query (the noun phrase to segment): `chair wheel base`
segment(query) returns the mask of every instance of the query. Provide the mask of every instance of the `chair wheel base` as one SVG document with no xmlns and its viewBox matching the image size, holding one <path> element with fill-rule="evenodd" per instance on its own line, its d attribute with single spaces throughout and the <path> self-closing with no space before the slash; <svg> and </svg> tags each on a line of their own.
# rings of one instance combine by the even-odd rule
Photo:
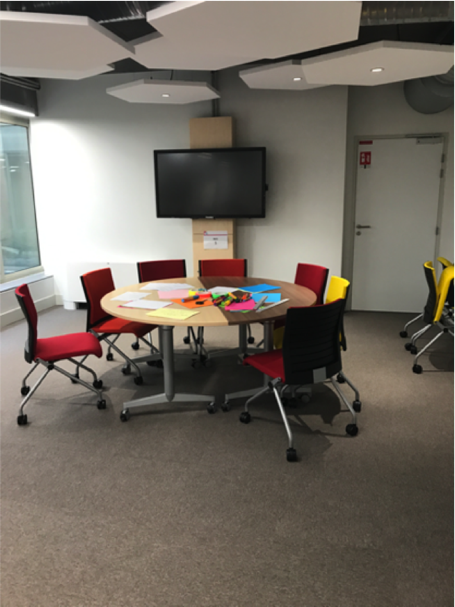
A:
<svg viewBox="0 0 455 607">
<path fill-rule="evenodd" d="M 356 436 L 358 433 L 358 426 L 355 424 L 348 424 L 346 427 L 346 433 L 351 436 Z"/>
<path fill-rule="evenodd" d="M 412 355 L 416 355 L 417 353 L 417 348 L 416 346 L 412 346 L 409 351 Z"/>
<path fill-rule="evenodd" d="M 340 374 L 338 374 L 336 379 L 338 383 L 341 383 L 339 384 L 345 383 L 345 381 L 344 377 Z"/>
<path fill-rule="evenodd" d="M 147 361 L 147 365 L 151 367 L 160 368 L 158 369 L 163 369 L 163 362 L 160 358 L 159 360 Z"/>
<path fill-rule="evenodd" d="M 410 351 L 412 346 L 412 343 L 410 342 L 406 342 L 404 346 L 407 351 Z"/>
<path fill-rule="evenodd" d="M 143 377 L 141 376 L 138 376 L 134 377 L 134 383 L 137 385 L 142 385 L 143 383 Z"/>
<path fill-rule="evenodd" d="M 245 412 L 245 411 L 240 414 L 239 419 L 241 423 L 247 424 L 251 422 L 251 416 L 249 412 Z"/>
<path fill-rule="evenodd" d="M 103 381 L 101 380 L 95 380 L 93 383 L 93 387 L 96 389 L 101 389 L 103 386 Z"/>
<path fill-rule="evenodd" d="M 137 342 L 133 342 L 135 343 L 131 344 L 131 348 L 134 350 L 139 350 L 139 344 Z"/>
<path fill-rule="evenodd" d="M 97 408 L 100 410 L 106 409 L 106 401 L 103 399 L 102 399 L 97 402 Z"/>
<path fill-rule="evenodd" d="M 21 394 L 22 396 L 26 396 L 29 392 L 30 391 L 30 387 L 28 386 L 22 386 L 21 389 Z"/>
<path fill-rule="evenodd" d="M 131 372 L 131 366 L 129 364 L 125 364 L 122 368 L 121 370 L 124 375 L 129 375 Z"/>
<path fill-rule="evenodd" d="M 106 356 L 106 360 L 108 361 L 112 361 L 114 358 L 112 353 L 108 353 Z"/>
<path fill-rule="evenodd" d="M 353 408 L 355 412 L 360 412 L 361 410 L 361 405 L 362 407 L 361 401 L 357 400 L 356 400 L 351 404 L 353 404 Z"/>
<path fill-rule="evenodd" d="M 248 337 L 247 341 L 249 344 L 253 344 L 255 342 L 255 338 L 253 337 Z"/>
<path fill-rule="evenodd" d="M 187 336 L 186 335 L 183 339 L 183 342 L 188 345 L 189 343 L 190 345 L 190 338 Z"/>
<path fill-rule="evenodd" d="M 288 462 L 293 462 L 297 461 L 297 454 L 295 449 L 293 448 L 288 448 L 286 452 L 286 458 Z"/>
<path fill-rule="evenodd" d="M 400 337 L 404 338 L 408 337 L 408 335 L 407 331 L 400 331 Z"/>
<path fill-rule="evenodd" d="M 214 414 L 216 411 L 216 407 L 214 402 L 212 402 L 207 405 L 207 412 L 210 414 Z"/>
<path fill-rule="evenodd" d="M 123 422 L 125 422 L 129 420 L 131 415 L 128 409 L 124 409 L 121 413 L 120 416 L 120 420 Z"/>
<path fill-rule="evenodd" d="M 223 412 L 227 412 L 231 410 L 231 406 L 229 402 L 230 401 L 225 401 L 221 406 L 221 408 Z"/>
<path fill-rule="evenodd" d="M 17 416 L 17 424 L 21 426 L 26 425 L 27 425 L 27 416 L 26 414 L 22 414 Z"/>
<path fill-rule="evenodd" d="M 415 364 L 412 369 L 414 373 L 419 374 L 421 374 L 423 370 L 421 365 Z"/>
</svg>

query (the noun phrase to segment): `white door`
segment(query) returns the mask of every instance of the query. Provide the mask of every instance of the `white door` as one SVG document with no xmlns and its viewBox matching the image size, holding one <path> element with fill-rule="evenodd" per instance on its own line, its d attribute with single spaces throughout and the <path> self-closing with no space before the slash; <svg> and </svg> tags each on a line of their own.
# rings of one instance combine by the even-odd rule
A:
<svg viewBox="0 0 455 607">
<path fill-rule="evenodd" d="M 443 148 L 443 138 L 422 138 L 376 139 L 358 144 L 353 278 L 352 283 L 352 310 L 422 312 L 428 293 L 422 263 L 435 260 L 438 208 Z"/>
</svg>

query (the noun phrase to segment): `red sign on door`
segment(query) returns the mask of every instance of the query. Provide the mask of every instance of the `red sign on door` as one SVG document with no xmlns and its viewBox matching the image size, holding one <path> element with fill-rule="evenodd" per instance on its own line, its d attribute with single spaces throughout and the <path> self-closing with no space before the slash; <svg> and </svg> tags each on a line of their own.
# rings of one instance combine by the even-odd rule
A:
<svg viewBox="0 0 455 607">
<path fill-rule="evenodd" d="M 371 151 L 364 151 L 360 152 L 360 160 L 359 164 L 364 166 L 367 165 L 371 165 Z"/>
</svg>

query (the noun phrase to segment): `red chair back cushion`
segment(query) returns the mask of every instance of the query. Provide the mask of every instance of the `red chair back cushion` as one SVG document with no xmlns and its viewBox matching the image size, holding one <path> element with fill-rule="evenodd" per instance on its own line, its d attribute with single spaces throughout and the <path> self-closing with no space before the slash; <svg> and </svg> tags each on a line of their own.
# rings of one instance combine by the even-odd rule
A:
<svg viewBox="0 0 455 607">
<path fill-rule="evenodd" d="M 29 363 L 33 361 L 35 357 L 37 338 L 37 312 L 27 284 L 24 284 L 16 288 L 15 293 L 20 306 L 28 324 L 28 338 L 25 345 L 25 360 Z"/>
<path fill-rule="evenodd" d="M 140 262 L 137 263 L 139 282 L 156 281 L 181 277 L 186 277 L 186 263 L 184 259 L 182 260 L 163 260 Z"/>
<path fill-rule="evenodd" d="M 239 277 L 247 276 L 247 259 L 214 259 L 212 260 L 199 260 L 199 268 L 200 276 L 213 277 L 220 276 Z"/>
<path fill-rule="evenodd" d="M 101 307 L 100 302 L 105 295 L 115 289 L 111 269 L 109 268 L 104 268 L 86 273 L 81 276 L 82 283 L 88 306 L 87 323 L 87 331 L 104 319 L 111 318 Z"/>
<path fill-rule="evenodd" d="M 324 296 L 329 270 L 322 266 L 303 263 L 298 263 L 295 278 L 295 284 L 309 288 L 317 295 L 316 305 L 321 305 L 324 300 Z"/>
</svg>

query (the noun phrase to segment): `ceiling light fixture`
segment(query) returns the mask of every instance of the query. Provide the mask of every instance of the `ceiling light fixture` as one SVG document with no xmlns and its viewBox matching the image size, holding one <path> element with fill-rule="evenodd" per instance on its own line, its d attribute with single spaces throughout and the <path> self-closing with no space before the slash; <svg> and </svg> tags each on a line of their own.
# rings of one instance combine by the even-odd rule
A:
<svg viewBox="0 0 455 607">
<path fill-rule="evenodd" d="M 384 68 L 382 67 L 374 67 L 376 68 L 372 68 L 370 71 L 374 73 L 378 73 L 384 71 Z"/>
<path fill-rule="evenodd" d="M 163 96 L 162 97 L 166 98 L 170 97 L 170 95 L 166 93 L 165 93 L 161 95 Z"/>
<path fill-rule="evenodd" d="M 14 108 L 6 105 L 0 104 L 0 111 L 2 111 L 15 115 L 27 117 L 34 117 L 37 115 L 31 111 L 27 111 Z"/>
<path fill-rule="evenodd" d="M 294 77 L 293 80 L 296 81 L 300 81 L 303 79 L 300 77 Z"/>
</svg>

